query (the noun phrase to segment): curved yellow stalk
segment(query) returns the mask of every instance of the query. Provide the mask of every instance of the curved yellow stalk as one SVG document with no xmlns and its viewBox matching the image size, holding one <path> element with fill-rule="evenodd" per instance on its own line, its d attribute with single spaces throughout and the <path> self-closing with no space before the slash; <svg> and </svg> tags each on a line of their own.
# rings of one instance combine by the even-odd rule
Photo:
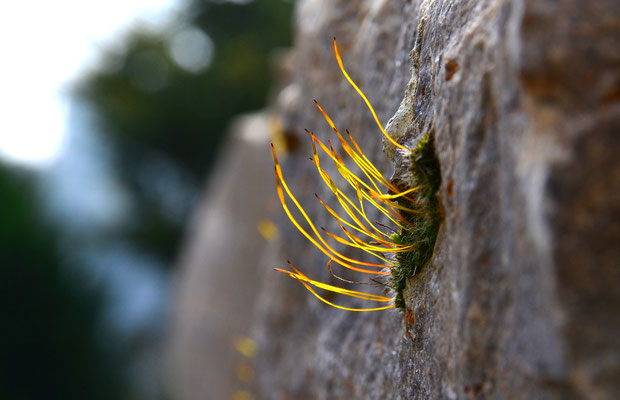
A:
<svg viewBox="0 0 620 400">
<path fill-rule="evenodd" d="M 313 231 L 323 244 L 325 247 L 321 246 L 296 220 L 286 205 L 280 181 L 276 173 L 278 195 L 286 214 L 297 229 L 320 250 L 329 257 L 332 258 L 341 265 L 346 268 L 360 272 L 375 274 L 385 274 L 384 272 L 378 271 L 368 270 L 356 267 L 344 262 L 345 261 L 351 262 L 355 264 L 363 265 L 380 268 L 384 267 L 383 265 L 364 262 L 348 258 L 336 251 L 324 241 L 316 229 L 316 227 L 310 221 L 305 212 L 299 205 L 298 208 L 304 217 L 305 217 Z"/>
<path fill-rule="evenodd" d="M 301 280 L 321 289 L 341 294 L 366 300 L 381 302 L 392 302 L 391 298 L 385 296 L 362 292 L 343 288 L 317 281 L 312 280 L 302 273 L 288 261 L 288 264 L 295 272 L 283 270 L 278 271 L 281 272 L 286 273 L 295 278 Z"/>
<path fill-rule="evenodd" d="M 402 192 L 395 194 L 391 195 L 385 194 L 372 194 L 371 197 L 381 200 L 388 200 L 397 198 L 402 197 L 408 194 L 418 190 L 420 189 L 420 186 L 417 186 Z M 416 210 L 412 210 L 410 211 L 414 211 Z"/>
<path fill-rule="evenodd" d="M 349 138 L 356 148 L 360 155 L 355 152 L 341 135 L 331 119 L 316 100 L 314 100 L 315 104 L 323 115 L 330 126 L 336 134 L 345 152 L 349 155 L 375 188 L 374 190 L 364 184 L 367 189 L 375 194 L 380 195 L 380 191 L 375 181 L 376 180 L 394 193 L 400 193 L 400 190 L 394 185 L 383 177 L 381 173 L 377 169 L 368 159 L 359 147 L 348 130 L 347 131 Z M 324 151 L 337 163 L 337 160 L 330 153 L 322 142 L 306 129 L 306 132 L 310 134 L 319 144 Z M 415 210 L 409 209 L 392 202 L 386 203 L 387 205 L 410 212 Z M 417 204 L 417 201 L 406 196 L 402 196 L 406 199 Z M 336 154 L 335 155 L 344 166 L 344 164 Z M 359 180 L 354 174 L 352 175 Z"/>
<path fill-rule="evenodd" d="M 374 181 L 375 179 L 385 185 L 384 181 L 387 182 L 373 164 L 364 156 L 359 156 L 349 145 L 339 132 L 331 119 L 316 100 L 314 100 L 315 104 L 323 115 L 325 119 L 336 134 L 345 152 L 350 156 L 371 182 L 377 192 L 381 192 Z"/>
<path fill-rule="evenodd" d="M 376 311 L 388 309 L 394 307 L 393 299 L 388 297 L 350 290 L 326 284 L 316 281 L 310 279 L 297 269 L 289 262 L 289 265 L 295 272 L 285 270 L 276 268 L 276 271 L 284 273 L 297 280 L 308 290 L 315 296 L 328 305 L 341 309 L 351 311 Z M 328 291 L 366 300 L 378 302 L 390 303 L 389 305 L 385 306 L 369 308 L 356 308 L 340 306 L 325 299 L 315 292 L 309 285 Z"/>
<path fill-rule="evenodd" d="M 362 218 L 377 232 L 387 237 L 388 235 L 382 232 L 371 223 L 363 211 L 363 204 L 362 208 L 358 208 L 335 184 L 329 174 L 324 170 L 313 160 L 318 169 L 320 174 L 330 188 L 339 199 L 341 197 L 345 199 Z M 402 226 L 396 219 L 406 222 L 406 221 L 399 213 L 395 212 L 393 217 L 389 212 L 381 206 L 366 193 L 360 190 L 359 186 L 356 186 L 355 182 L 349 182 L 345 173 L 343 176 L 356 190 L 359 199 L 360 196 L 365 197 L 375 207 L 385 215 L 395 224 L 400 227 Z M 347 207 L 343 205 L 343 207 L 350 217 L 355 218 Z M 357 223 L 363 226 L 359 220 L 355 219 Z M 342 169 L 338 171 L 342 173 Z"/>
<path fill-rule="evenodd" d="M 313 142 L 313 156 L 316 161 L 315 163 L 321 175 L 325 171 L 320 168 L 318 154 L 316 150 L 315 142 L 317 142 L 321 148 L 334 162 L 339 172 L 351 186 L 355 188 L 359 198 L 360 192 L 358 183 L 362 185 L 373 194 L 379 195 L 381 194 L 375 192 L 362 180 L 350 171 L 336 153 L 331 144 L 330 145 L 331 151 L 311 132 L 307 130 L 305 131 L 311 135 Z M 401 225 L 393 219 L 395 218 L 400 219 L 396 212 L 392 215 L 385 209 L 373 200 L 371 196 L 364 192 L 362 192 L 362 196 L 372 203 L 374 207 L 378 209 L 396 224 Z M 388 206 L 402 209 L 405 211 L 415 211 L 399 205 L 395 203 L 391 203 L 385 202 Z M 361 207 L 361 211 L 357 210 L 367 221 L 373 228 L 385 236 L 389 236 L 377 229 L 368 221 L 363 212 L 363 205 L 360 201 Z M 325 181 L 331 188 L 333 181 L 329 177 L 329 181 Z"/>
<path fill-rule="evenodd" d="M 330 139 L 325 144 L 311 132 L 306 130 L 312 140 L 313 163 L 322 179 L 334 195 L 345 213 L 341 216 L 330 207 L 315 193 L 316 197 L 340 227 L 345 236 L 335 234 L 322 227 L 320 232 L 289 188 L 285 180 L 273 144 L 272 149 L 275 166 L 276 193 L 286 214 L 295 227 L 315 246 L 330 259 L 327 265 L 328 270 L 335 278 L 351 284 L 372 284 L 352 281 L 335 276 L 331 268 L 331 263 L 335 262 L 345 268 L 364 273 L 378 275 L 390 275 L 389 269 L 397 265 L 386 254 L 398 254 L 412 250 L 420 244 L 416 243 L 409 245 L 394 243 L 391 235 L 381 230 L 371 222 L 366 212 L 369 204 L 376 209 L 398 227 L 404 230 L 414 224 L 403 215 L 427 212 L 417 199 L 407 196 L 421 188 L 417 187 L 401 190 L 383 176 L 377 168 L 362 151 L 350 132 L 346 130 L 349 140 L 340 134 L 333 121 L 316 100 L 316 105 L 329 125 L 335 133 L 341 146 L 348 158 L 336 152 Z M 370 311 L 383 310 L 395 307 L 394 298 L 342 288 L 310 279 L 289 262 L 291 270 L 275 269 L 298 281 L 319 300 L 336 308 L 352 311 Z M 381 124 L 369 100 L 350 77 L 345 69 L 334 37 L 334 50 L 339 67 L 349 83 L 363 99 L 384 136 L 395 146 L 407 152 L 411 151 L 388 135 Z M 360 308 L 340 306 L 319 295 L 314 288 L 364 300 L 389 304 L 376 307 Z M 337 186 L 334 180 L 321 166 L 317 145 L 333 162 L 339 174 L 348 184 L 342 184 L 345 189 L 348 185 L 355 191 L 356 201 Z M 336 241 L 336 247 L 343 245 L 361 250 L 375 257 L 384 264 L 370 263 L 349 258 L 332 247 L 325 239 Z M 302 227 L 287 205 L 286 196 L 291 200 L 307 224 Z M 375 221 L 378 226 L 397 232 L 392 228 Z M 400 205 L 402 199 L 410 202 L 410 207 Z M 381 269 L 377 270 L 362 268 L 354 265 Z M 383 194 L 386 188 L 389 193 Z M 352 195 L 351 189 L 346 192 Z"/>
<path fill-rule="evenodd" d="M 349 241 L 330 232 L 324 228 L 321 228 L 327 235 L 339 243 L 362 250 L 385 262 L 387 265 L 384 267 L 390 268 L 394 266 L 394 262 L 390 261 L 383 256 L 375 253 L 380 253 L 385 249 L 381 248 L 372 248 L 362 241 L 361 243 L 354 241 Z"/>
<path fill-rule="evenodd" d="M 337 187 L 331 178 L 320 166 L 316 161 L 317 160 L 312 160 L 319 172 L 319 173 L 325 182 L 332 191 L 336 197 L 340 204 L 347 214 L 359 227 L 365 231 L 370 234 L 370 232 L 367 228 L 364 223 L 361 222 L 353 212 L 349 206 L 350 205 L 358 214 L 362 214 L 355 204 Z M 386 237 L 390 236 L 382 232 L 371 224 L 372 228 L 378 233 Z"/>
<path fill-rule="evenodd" d="M 381 210 L 385 215 L 389 217 L 389 211 L 385 209 L 373 200 L 373 198 L 381 198 L 383 195 L 372 190 L 364 181 L 359 178 L 348 169 L 342 160 L 335 151 L 330 141 L 328 141 L 331 151 L 328 155 L 330 156 L 336 165 L 339 172 L 350 184 L 354 188 L 359 191 L 358 184 L 362 184 L 369 193 L 364 192 L 364 197 L 377 208 Z M 417 211 L 394 202 L 389 201 L 389 199 L 381 199 L 381 202 L 385 204 L 394 211 L 393 215 L 398 219 L 397 212 L 392 209 L 396 208 L 408 212 L 417 212 Z"/>
<path fill-rule="evenodd" d="M 320 250 L 334 260 L 344 267 L 350 269 L 360 272 L 374 274 L 389 274 L 389 272 L 368 270 L 349 265 L 348 262 L 360 265 L 382 268 L 385 265 L 369 263 L 349 258 L 343 255 L 335 250 L 325 242 L 313 223 L 289 189 L 283 177 L 274 147 L 272 146 L 272 150 L 275 162 L 276 190 L 281 203 L 286 214 L 297 229 Z M 286 205 L 284 195 L 283 188 L 294 203 L 318 239 L 321 241 L 322 245 L 317 242 L 296 220 Z"/>
<path fill-rule="evenodd" d="M 330 207 L 315 193 L 315 195 L 324 207 L 336 220 L 365 235 L 386 246 L 401 246 L 398 244 L 393 243 L 373 234 L 363 230 L 352 224 L 347 221 L 341 217 Z"/>
<path fill-rule="evenodd" d="M 343 74 L 347 80 L 353 87 L 362 98 L 371 112 L 374 118 L 376 123 L 385 137 L 394 145 L 408 152 L 410 151 L 408 148 L 402 145 L 397 142 L 390 136 L 386 132 L 380 122 L 371 104 L 367 98 L 364 94 L 353 81 L 349 76 L 345 69 L 341 58 L 338 51 L 336 39 L 334 36 L 334 51 L 340 68 Z"/>
<path fill-rule="evenodd" d="M 389 248 L 381 247 L 371 244 L 365 242 L 361 239 L 351 233 L 343 226 L 339 224 L 341 228 L 347 236 L 352 242 L 348 242 L 343 238 L 334 234 L 330 233 L 323 229 L 327 234 L 335 240 L 340 242 L 342 239 L 342 243 L 353 247 L 357 247 L 367 249 L 373 251 L 384 253 L 398 253 L 410 251 L 411 249 L 415 248 L 415 244 L 409 245 L 402 245 L 402 247 Z"/>
</svg>

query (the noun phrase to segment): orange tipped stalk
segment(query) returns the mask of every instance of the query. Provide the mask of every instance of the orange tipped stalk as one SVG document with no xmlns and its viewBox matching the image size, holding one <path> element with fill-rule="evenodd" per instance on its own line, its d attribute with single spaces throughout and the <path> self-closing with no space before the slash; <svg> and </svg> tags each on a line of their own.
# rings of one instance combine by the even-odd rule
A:
<svg viewBox="0 0 620 400">
<path fill-rule="evenodd" d="M 289 262 L 289 265 L 295 272 L 279 269 L 275 269 L 276 271 L 284 273 L 297 280 L 308 290 L 315 296 L 325 303 L 336 308 L 351 311 L 375 311 L 389 309 L 395 306 L 392 298 L 356 291 L 346 289 L 312 280 L 307 277 L 297 269 Z M 331 302 L 322 297 L 314 291 L 310 285 L 331 292 L 342 294 L 348 296 L 370 301 L 386 303 L 391 303 L 385 306 L 366 308 L 354 308 L 341 306 Z"/>
<path fill-rule="evenodd" d="M 336 197 L 340 204 L 347 214 L 359 227 L 365 231 L 370 234 L 370 232 L 365 225 L 356 215 L 362 215 L 362 211 L 345 195 L 344 195 L 329 176 L 323 169 L 319 167 L 315 161 L 313 161 L 317 166 L 319 173 L 326 183 L 330 188 Z M 379 234 L 386 236 L 388 236 L 382 232 L 371 224 L 372 229 Z M 352 209 L 356 211 L 356 213 L 353 212 Z"/>
<path fill-rule="evenodd" d="M 352 241 L 347 241 L 347 240 L 328 231 L 324 227 L 322 229 L 326 234 L 337 242 L 351 247 L 357 248 L 370 254 L 386 263 L 385 267 L 390 269 L 394 265 L 392 261 L 387 260 L 384 255 L 379 255 L 378 253 L 383 251 L 388 252 L 385 248 L 381 248 L 374 246 L 369 245 L 352 235 L 348 238 Z M 350 235 L 341 224 L 341 228 L 345 231 L 345 234 Z"/>
<path fill-rule="evenodd" d="M 351 265 L 348 263 L 383 268 L 385 265 L 369 263 L 352 259 L 345 256 L 335 250 L 328 244 L 324 240 L 307 214 L 290 191 L 283 177 L 274 147 L 272 146 L 272 150 L 275 164 L 276 186 L 278 196 L 283 207 L 287 215 L 296 228 L 310 241 L 325 254 L 344 267 L 356 271 L 366 273 L 387 275 L 389 273 L 382 271 L 376 271 L 359 268 Z M 299 210 L 315 235 L 321 243 L 320 245 L 296 220 L 286 205 L 284 195 L 283 188 Z"/>
<path fill-rule="evenodd" d="M 340 278 L 333 273 L 331 264 L 334 262 L 345 268 L 362 273 L 380 276 L 391 275 L 390 269 L 397 266 L 391 257 L 415 249 L 418 244 L 399 244 L 392 241 L 394 236 L 383 231 L 377 227 L 386 228 L 396 233 L 395 229 L 379 222 L 372 223 L 367 213 L 368 205 L 377 210 L 399 229 L 406 229 L 414 224 L 404 215 L 422 213 L 426 212 L 420 203 L 408 195 L 421 188 L 417 187 L 401 190 L 382 175 L 378 169 L 362 151 L 350 132 L 346 130 L 348 141 L 339 131 L 332 120 L 318 102 L 314 100 L 317 107 L 330 127 L 335 133 L 344 152 L 341 157 L 329 140 L 325 143 L 317 138 L 311 131 L 305 130 L 311 138 L 312 150 L 312 158 L 310 158 L 321 178 L 333 194 L 344 214 L 340 215 L 315 194 L 320 203 L 335 220 L 345 236 L 335 234 L 322 227 L 318 229 L 287 185 L 274 147 L 272 147 L 277 195 L 287 216 L 300 233 L 329 258 L 327 265 L 329 271 L 335 278 L 350 284 L 367 284 Z M 289 262 L 289 267 L 293 270 L 275 269 L 298 281 L 319 300 L 336 308 L 352 311 L 372 311 L 383 310 L 395 307 L 394 298 L 347 289 L 310 279 Z M 366 103 L 382 133 L 393 145 L 408 152 L 407 148 L 399 144 L 385 132 L 372 106 L 367 98 L 349 76 L 345 69 L 334 37 L 334 49 L 339 66 L 344 76 Z M 321 296 L 316 289 L 373 302 L 384 303 L 380 306 L 363 308 L 347 307 L 332 302 Z M 331 245 L 337 246 L 347 246 L 367 253 L 377 259 L 380 264 L 362 261 L 346 256 Z M 339 174 L 346 182 L 344 188 L 340 188 L 320 163 L 323 153 L 331 160 Z M 298 212 L 303 218 L 304 226 L 298 221 L 287 204 L 287 197 L 293 202 Z M 355 199 L 346 194 L 354 192 Z M 385 285 L 372 278 L 370 279 L 380 285 Z M 382 193 L 386 188 L 388 193 Z M 401 204 L 404 200 L 406 205 Z"/>
<path fill-rule="evenodd" d="M 359 154 L 359 156 L 341 135 L 331 119 L 316 100 L 314 100 L 315 104 L 323 115 L 327 122 L 336 133 L 341 144 L 346 153 L 350 156 L 374 187 L 376 192 L 380 191 L 375 181 L 383 185 L 392 192 L 398 193 L 401 191 L 390 182 L 386 180 L 373 164 L 366 157 L 357 144 L 348 130 L 347 133 L 351 141 Z M 330 152 L 323 143 L 314 136 L 310 131 L 306 130 L 319 144 L 322 149 L 338 164 L 338 161 L 342 162 L 335 151 Z M 418 203 L 414 200 L 405 196 L 406 199 L 414 203 Z M 365 185 L 368 191 L 374 192 L 371 188 Z M 390 203 L 397 207 L 401 207 L 395 203 Z M 313 141 L 313 149 L 316 149 Z"/>
<path fill-rule="evenodd" d="M 338 215 L 333 209 L 323 202 L 323 201 L 319 196 L 315 194 L 316 197 L 328 212 L 340 223 L 342 223 L 359 232 L 373 239 L 386 245 L 396 245 L 379 237 L 367 230 L 362 229 L 350 223 Z"/>
<path fill-rule="evenodd" d="M 338 243 L 363 250 L 384 262 L 386 264 L 378 264 L 359 261 L 345 256 L 337 251 L 324 240 L 307 214 L 290 190 L 284 179 L 281 167 L 275 149 L 272 144 L 272 151 L 275 167 L 276 190 L 282 206 L 286 214 L 297 229 L 315 246 L 330 258 L 327 268 L 331 271 L 331 263 L 335 262 L 346 268 L 359 272 L 380 275 L 389 275 L 387 271 L 378 271 L 357 267 L 351 264 L 390 269 L 394 263 L 386 259 L 383 253 L 398 253 L 409 250 L 414 246 L 407 246 L 399 245 L 385 239 L 390 237 L 375 227 L 365 215 L 363 202 L 367 201 L 376 208 L 378 208 L 396 224 L 400 225 L 377 202 L 392 203 L 387 199 L 383 199 L 381 194 L 376 192 L 347 168 L 343 161 L 337 154 L 329 142 L 329 149 L 308 130 L 312 139 L 313 153 L 311 160 L 315 165 L 322 178 L 334 194 L 349 217 L 354 221 L 356 225 L 349 223 L 341 217 L 315 194 L 317 198 L 325 208 L 335 219 L 349 240 L 345 239 L 334 234 L 321 227 L 324 233 Z M 336 308 L 352 311 L 373 311 L 389 309 L 395 306 L 392 298 L 337 287 L 309 279 L 289 263 L 294 272 L 278 269 L 277 271 L 285 273 L 297 280 L 309 291 L 323 302 Z M 320 160 L 315 144 L 317 143 L 334 162 L 340 173 L 351 186 L 355 188 L 359 204 L 359 208 L 340 190 L 326 172 L 320 166 Z M 390 302 L 387 306 L 363 308 L 356 308 L 341 306 L 330 301 L 319 295 L 312 287 L 370 301 L 383 302 Z M 308 224 L 314 236 L 300 225 L 294 217 L 286 204 L 285 193 L 293 202 Z M 343 224 L 348 226 L 371 238 L 374 242 L 368 243 L 347 231 Z M 394 212 L 396 216 L 404 219 L 400 213 Z M 362 189 L 362 184 L 368 192 Z M 365 176 L 372 181 L 369 175 Z M 362 216 L 360 220 L 357 215 Z"/>
<path fill-rule="evenodd" d="M 394 208 L 409 212 L 416 212 L 416 211 L 393 202 L 389 201 L 381 201 L 394 211 L 391 212 L 376 202 L 373 198 L 382 195 L 374 191 L 367 184 L 348 169 L 330 144 L 330 150 L 311 132 L 306 130 L 311 136 L 313 140 L 313 161 L 319 170 L 322 177 L 324 173 L 329 179 L 325 182 L 333 189 L 333 181 L 320 167 L 318 155 L 316 151 L 315 141 L 321 148 L 334 162 L 340 174 L 352 187 L 356 189 L 358 196 L 362 196 L 398 226 L 403 227 L 395 219 L 403 221 L 402 217 L 394 209 Z M 363 206 L 361 204 L 359 214 L 369 222 L 363 213 Z M 360 183 L 369 193 L 364 192 L 360 193 Z M 394 190 L 398 191 L 398 189 L 394 187 Z"/>
<path fill-rule="evenodd" d="M 336 250 L 325 241 L 307 214 L 288 187 L 284 178 L 280 164 L 275 149 L 272 144 L 272 151 L 275 167 L 276 190 L 281 204 L 286 214 L 293 224 L 313 245 L 330 258 L 328 265 L 331 271 L 331 262 L 335 262 L 346 268 L 359 272 L 377 275 L 390 275 L 389 271 L 379 270 L 370 270 L 350 265 L 355 264 L 368 267 L 391 268 L 393 263 L 384 257 L 383 253 L 397 253 L 409 250 L 411 246 L 398 245 L 386 240 L 389 236 L 381 231 L 370 222 L 364 210 L 364 200 L 378 208 L 396 224 L 401 225 L 377 202 L 390 203 L 387 199 L 381 199 L 381 194 L 376 192 L 365 182 L 352 173 L 337 154 L 330 143 L 329 149 L 308 130 L 312 139 L 313 155 L 311 159 L 320 175 L 354 224 L 350 223 L 342 218 L 316 195 L 317 198 L 325 208 L 335 219 L 349 240 L 343 238 L 333 234 L 325 229 L 321 228 L 326 235 L 338 243 L 363 250 L 386 264 L 378 264 L 359 261 L 345 256 Z M 374 311 L 388 309 L 394 307 L 393 299 L 389 297 L 370 294 L 337 287 L 309 279 L 289 263 L 289 265 L 295 272 L 277 269 L 297 280 L 309 291 L 323 302 L 336 308 L 352 311 Z M 339 172 L 356 191 L 359 207 L 343 193 L 320 165 L 320 160 L 315 143 L 333 160 Z M 387 306 L 363 308 L 356 308 L 341 306 L 330 301 L 319 295 L 312 287 L 370 301 L 389 302 Z M 285 193 L 293 202 L 307 223 L 314 236 L 301 226 L 291 212 L 286 204 Z M 370 237 L 377 244 L 369 244 L 347 231 L 344 224 Z M 402 218 L 399 212 L 394 212 L 396 216 Z M 372 182 L 370 175 L 365 176 Z M 370 195 L 375 195 L 378 199 L 374 198 Z M 366 190 L 362 190 L 362 185 Z"/>
</svg>

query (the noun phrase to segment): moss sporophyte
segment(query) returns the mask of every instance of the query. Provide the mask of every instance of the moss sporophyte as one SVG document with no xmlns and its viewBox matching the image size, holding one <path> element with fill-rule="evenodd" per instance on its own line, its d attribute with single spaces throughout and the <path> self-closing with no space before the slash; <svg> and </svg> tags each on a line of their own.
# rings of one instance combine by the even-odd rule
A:
<svg viewBox="0 0 620 400">
<path fill-rule="evenodd" d="M 315 99 L 315 104 L 335 133 L 342 148 L 361 173 L 353 173 L 334 149 L 331 141 L 324 143 L 311 132 L 306 130 L 312 141 L 312 163 L 337 200 L 344 214 L 340 215 L 315 194 L 316 198 L 340 227 L 341 233 L 335 234 L 322 227 L 318 229 L 290 190 L 285 180 L 273 144 L 272 149 L 275 166 L 276 190 L 284 211 L 293 224 L 307 239 L 330 259 L 326 266 L 334 277 L 348 283 L 356 283 L 336 276 L 331 269 L 333 263 L 362 274 L 370 275 L 373 282 L 378 282 L 377 278 L 384 277 L 394 296 L 386 296 L 348 289 L 324 283 L 311 279 L 288 261 L 289 270 L 275 269 L 297 280 L 316 297 L 331 306 L 349 311 L 370 311 L 383 310 L 395 307 L 405 310 L 403 295 L 406 279 L 416 274 L 431 259 L 439 225 L 436 194 L 439 186 L 439 166 L 435 156 L 432 139 L 427 133 L 412 150 L 397 142 L 386 133 L 368 99 L 348 75 L 344 67 L 334 37 L 334 52 L 340 68 L 344 76 L 366 103 L 382 133 L 387 140 L 410 157 L 411 165 L 410 172 L 412 177 L 409 188 L 402 190 L 385 178 L 362 151 L 347 129 L 345 138 L 336 127 L 332 120 Z M 322 166 L 318 148 L 334 163 L 338 172 L 355 192 L 355 197 L 351 198 L 338 186 Z M 375 303 L 373 307 L 356 308 L 339 305 L 323 297 L 317 289 L 361 299 Z M 377 262 L 367 262 L 348 257 L 329 244 L 326 239 L 360 250 L 373 256 Z M 368 204 L 378 210 L 394 228 L 377 221 L 371 222 L 365 209 Z M 296 219 L 287 203 L 285 193 L 306 222 L 306 228 Z M 383 194 L 381 190 L 387 190 L 389 194 Z"/>
</svg>

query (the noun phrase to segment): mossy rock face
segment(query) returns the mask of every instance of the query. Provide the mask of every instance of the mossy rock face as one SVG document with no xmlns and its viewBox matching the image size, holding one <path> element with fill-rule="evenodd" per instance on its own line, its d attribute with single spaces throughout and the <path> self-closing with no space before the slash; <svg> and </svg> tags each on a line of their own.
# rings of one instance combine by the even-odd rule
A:
<svg viewBox="0 0 620 400">
<path fill-rule="evenodd" d="M 423 134 L 429 131 L 441 169 L 441 186 L 436 195 L 439 230 L 436 240 L 423 221 L 417 225 L 422 234 L 406 230 L 393 239 L 418 243 L 417 251 L 403 256 L 393 275 L 409 276 L 403 294 L 412 317 L 404 320 L 396 311 L 352 313 L 317 304 L 296 282 L 274 278 L 272 268 L 293 254 L 319 279 L 330 279 L 324 260 L 302 235 L 281 231 L 280 240 L 266 245 L 264 254 L 247 248 L 245 240 L 205 227 L 192 242 L 198 253 L 188 259 L 197 265 L 181 265 L 187 298 L 175 311 L 179 343 L 217 338 L 210 329 L 236 317 L 253 325 L 250 335 L 257 343 L 258 353 L 251 363 L 256 373 L 253 383 L 230 382 L 231 391 L 251 387 L 255 398 L 395 398 L 412 399 L 517 398 L 552 399 L 597 397 L 614 399 L 620 391 L 617 360 L 618 292 L 615 277 L 620 256 L 616 238 L 620 237 L 618 130 L 617 69 L 609 19 L 618 1 L 462 1 L 362 2 L 335 0 L 326 8 L 324 2 L 309 1 L 297 10 L 298 25 L 291 84 L 277 97 L 285 131 L 306 144 L 302 128 L 323 124 L 310 98 L 324 99 L 324 107 L 337 112 L 336 123 L 348 129 L 381 172 L 394 171 L 393 183 L 402 190 L 427 177 L 438 185 L 438 168 L 428 168 L 422 151 L 415 150 Z M 353 79 L 358 81 L 383 122 L 405 102 L 403 119 L 395 118 L 387 133 L 415 151 L 384 157 L 382 138 L 359 96 L 342 82 L 331 44 L 333 34 L 338 36 Z M 329 195 L 331 189 L 313 184 L 320 181 L 302 146 L 288 158 L 288 180 L 301 189 L 299 198 L 311 216 L 325 213 L 313 193 Z M 247 182 L 230 175 L 219 176 L 213 188 L 219 199 L 235 199 L 266 210 L 252 193 L 274 193 L 272 186 L 252 190 L 260 182 L 249 173 Z M 212 354 L 211 347 L 186 347 L 185 377 L 177 383 L 187 398 L 205 386 L 205 373 L 216 360 L 194 354 Z M 228 288 L 226 275 L 231 273 L 259 294 L 239 313 L 220 297 L 212 302 L 202 301 L 213 289 Z M 225 203 L 224 213 L 211 213 L 216 221 L 255 230 L 240 205 Z M 253 255 L 252 261 L 219 263 L 210 254 Z M 232 153 L 230 174 L 246 166 L 245 153 Z M 224 197 L 223 187 L 242 187 L 244 195 Z M 418 60 L 416 68 L 407 69 L 413 47 Z M 272 164 L 265 149 L 265 168 Z M 425 17 L 425 29 L 415 31 Z M 254 126 L 244 138 L 254 138 Z M 232 368 L 226 377 L 237 376 Z"/>
<path fill-rule="evenodd" d="M 403 213 L 410 225 L 391 236 L 392 241 L 397 244 L 415 245 L 415 249 L 409 252 L 397 253 L 396 258 L 397 265 L 391 269 L 392 276 L 389 283 L 396 293 L 395 298 L 395 303 L 398 308 L 405 310 L 406 306 L 403 297 L 403 292 L 407 278 L 414 276 L 431 258 L 436 240 L 440 222 L 440 216 L 436 194 L 441 182 L 440 167 L 435 153 L 433 137 L 427 133 L 419 141 L 416 147 L 412 151 L 410 155 L 411 166 L 409 170 L 412 176 L 411 187 L 420 187 L 410 195 L 416 201 L 400 200 L 401 205 L 416 210 L 416 212 Z"/>
</svg>

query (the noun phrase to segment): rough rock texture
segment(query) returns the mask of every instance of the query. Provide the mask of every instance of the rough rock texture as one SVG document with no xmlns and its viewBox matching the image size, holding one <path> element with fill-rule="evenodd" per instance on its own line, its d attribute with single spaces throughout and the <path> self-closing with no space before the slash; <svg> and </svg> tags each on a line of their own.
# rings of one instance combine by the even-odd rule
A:
<svg viewBox="0 0 620 400">
<path fill-rule="evenodd" d="M 313 277 L 330 282 L 326 260 L 282 218 L 280 241 L 255 264 L 257 299 L 254 314 L 247 312 L 260 350 L 254 364 L 256 375 L 251 388 L 256 398 L 450 398 L 614 398 L 620 391 L 620 289 L 620 114 L 620 3 L 614 0 L 585 1 L 579 0 L 396 1 L 306 0 L 299 4 L 296 17 L 295 74 L 278 99 L 278 107 L 291 150 L 283 166 L 287 181 L 318 224 L 334 229 L 312 193 L 329 199 L 329 189 L 323 185 L 307 158 L 311 153 L 304 127 L 324 138 L 332 134 L 310 99 L 317 98 L 339 127 L 348 128 L 380 169 L 400 180 L 408 167 L 406 157 L 386 146 L 367 109 L 339 72 L 332 50 L 332 36 L 336 36 L 349 73 L 371 99 L 382 122 L 392 119 L 388 131 L 410 147 L 425 133 L 434 134 L 442 178 L 439 194 L 445 216 L 431 263 L 407 283 L 406 300 L 416 319 L 409 338 L 402 315 L 395 311 L 364 313 L 345 312 L 322 305 L 296 282 L 270 271 L 289 259 Z M 186 272 L 209 267 L 209 262 L 184 263 Z M 190 353 L 194 347 L 187 345 L 178 351 Z M 203 290 L 215 285 L 205 280 Z"/>
<path fill-rule="evenodd" d="M 276 209 L 275 196 L 272 192 L 273 168 L 267 154 L 269 142 L 268 118 L 264 113 L 244 117 L 232 127 L 233 135 L 227 143 L 209 183 L 207 192 L 196 213 L 195 220 L 179 262 L 181 269 L 176 285 L 170 346 L 172 389 L 178 399 L 226 399 L 236 390 L 242 390 L 243 386 L 236 376 L 236 370 L 245 366 L 248 360 L 235 350 L 235 342 L 249 334 L 253 304 L 258 289 L 256 282 L 259 278 L 256 264 L 266 245 L 266 241 L 259 234 L 256 226 Z"/>
</svg>

